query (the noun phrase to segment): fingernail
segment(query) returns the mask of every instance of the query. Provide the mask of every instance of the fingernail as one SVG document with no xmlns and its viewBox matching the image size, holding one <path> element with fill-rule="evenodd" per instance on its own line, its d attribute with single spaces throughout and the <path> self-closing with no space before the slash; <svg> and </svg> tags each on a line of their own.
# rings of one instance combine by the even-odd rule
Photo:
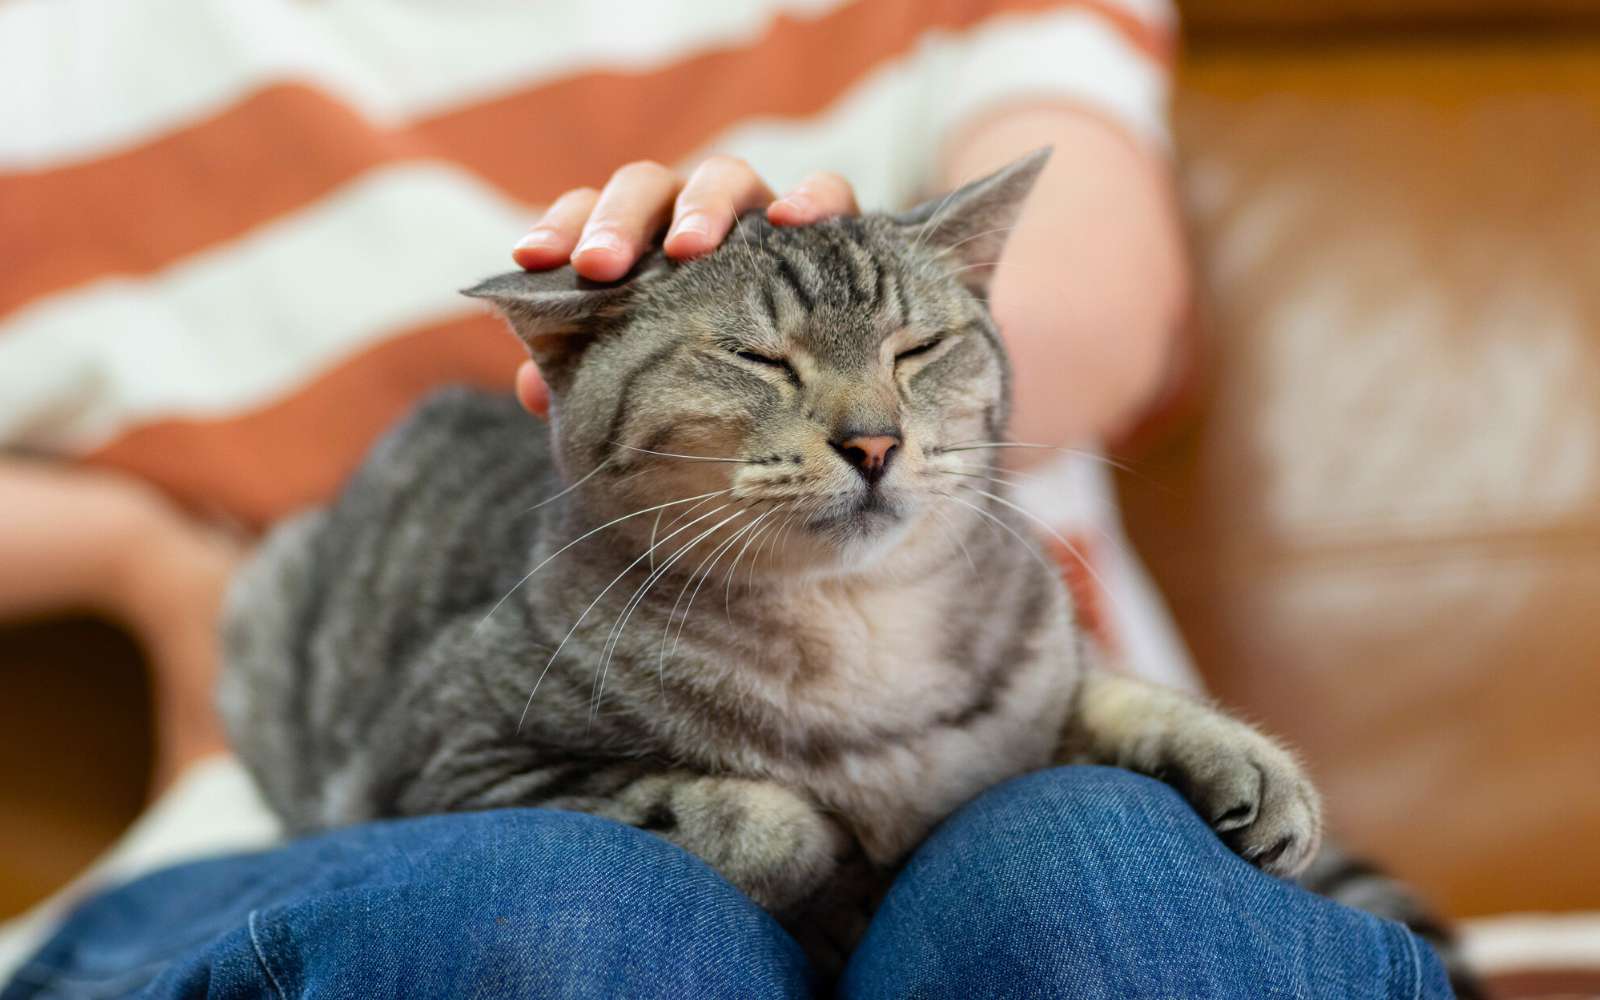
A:
<svg viewBox="0 0 1600 1000">
<path fill-rule="evenodd" d="M 626 250 L 622 239 L 616 234 L 602 229 L 585 235 L 575 250 L 575 255 L 596 250 L 606 250 L 620 252 Z"/>
<path fill-rule="evenodd" d="M 522 237 L 515 245 L 513 249 L 551 248 L 558 244 L 558 235 L 552 230 L 539 228 L 535 228 Z"/>
<path fill-rule="evenodd" d="M 687 233 L 692 233 L 700 235 L 709 235 L 711 227 L 709 217 L 702 212 L 692 212 L 682 217 L 674 224 L 671 235 L 675 236 Z"/>
<path fill-rule="evenodd" d="M 786 206 L 795 214 L 808 215 L 812 213 L 814 206 L 810 199 L 801 193 L 793 193 L 781 198 L 778 204 Z"/>
</svg>

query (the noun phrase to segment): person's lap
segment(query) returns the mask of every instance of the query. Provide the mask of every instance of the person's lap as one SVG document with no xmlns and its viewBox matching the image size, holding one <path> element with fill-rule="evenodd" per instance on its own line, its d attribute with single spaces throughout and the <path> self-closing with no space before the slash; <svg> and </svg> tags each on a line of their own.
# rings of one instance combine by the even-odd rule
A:
<svg viewBox="0 0 1600 1000">
<path fill-rule="evenodd" d="M 800 949 L 776 922 L 698 860 L 651 834 L 577 813 L 513 810 L 371 824 L 297 842 L 273 851 L 169 868 L 89 901 L 17 976 L 2 1000 L 52 996 L 263 996 L 803 997 L 814 988 Z M 1103 768 L 1064 768 L 1024 777 L 989 792 L 947 820 L 909 860 L 845 973 L 839 992 L 846 997 L 1448 997 L 1440 964 L 1408 931 L 1263 875 L 1232 855 L 1173 791 L 1151 780 Z"/>
</svg>

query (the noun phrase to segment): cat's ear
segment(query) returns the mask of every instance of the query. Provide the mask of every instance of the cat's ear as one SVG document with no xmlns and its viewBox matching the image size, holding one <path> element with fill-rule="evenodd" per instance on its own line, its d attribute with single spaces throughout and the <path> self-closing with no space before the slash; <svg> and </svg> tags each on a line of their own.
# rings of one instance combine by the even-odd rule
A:
<svg viewBox="0 0 1600 1000">
<path fill-rule="evenodd" d="M 969 183 L 943 196 L 933 198 L 894 218 L 909 230 L 911 240 L 944 256 L 958 280 L 980 297 L 986 296 L 995 266 L 1025 201 L 1051 155 L 1052 147 L 1040 148 L 989 175 Z"/>
<path fill-rule="evenodd" d="M 622 281 L 607 283 L 595 282 L 581 277 L 569 266 L 547 271 L 515 271 L 497 275 L 461 292 L 465 295 L 490 301 L 500 310 L 518 337 L 524 342 L 550 388 L 558 394 L 566 388 L 581 356 L 606 321 L 622 315 L 628 309 L 641 284 L 664 272 L 668 264 L 658 251 L 646 256 Z"/>
</svg>

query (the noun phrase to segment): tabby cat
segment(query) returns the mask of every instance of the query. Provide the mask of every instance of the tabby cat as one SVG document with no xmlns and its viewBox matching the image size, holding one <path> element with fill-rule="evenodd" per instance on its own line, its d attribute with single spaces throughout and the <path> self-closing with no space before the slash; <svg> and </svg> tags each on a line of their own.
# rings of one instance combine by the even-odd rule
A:
<svg viewBox="0 0 1600 1000">
<path fill-rule="evenodd" d="M 379 444 L 336 503 L 280 526 L 237 580 L 227 604 L 222 705 L 237 749 L 291 829 L 305 831 L 391 816 L 526 805 L 585 811 L 651 830 L 701 857 L 836 963 L 861 925 L 873 877 L 891 870 L 936 822 L 990 785 L 1065 760 L 1113 764 L 1170 780 L 1236 852 L 1272 873 L 1293 874 L 1308 864 L 1320 840 L 1319 799 L 1292 755 L 1258 731 L 1190 698 L 1092 667 L 1059 576 L 1029 540 L 1033 527 L 990 476 L 1007 423 L 1009 365 L 984 297 L 1005 236 L 1049 153 L 1040 152 L 902 216 L 875 214 L 784 230 L 747 217 L 719 252 L 679 266 L 653 256 L 620 284 L 592 284 L 564 271 L 499 275 L 465 293 L 495 303 L 538 362 L 554 396 L 549 434 L 506 397 L 451 390 L 426 403 Z"/>
</svg>

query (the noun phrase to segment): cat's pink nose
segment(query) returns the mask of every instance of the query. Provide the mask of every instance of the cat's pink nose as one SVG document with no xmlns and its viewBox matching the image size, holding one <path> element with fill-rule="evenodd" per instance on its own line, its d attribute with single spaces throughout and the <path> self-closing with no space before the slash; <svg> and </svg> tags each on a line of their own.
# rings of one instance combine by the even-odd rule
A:
<svg viewBox="0 0 1600 1000">
<path fill-rule="evenodd" d="M 897 434 L 851 436 L 831 443 L 835 450 L 859 472 L 869 485 L 875 485 L 884 475 L 901 441 Z"/>
</svg>

